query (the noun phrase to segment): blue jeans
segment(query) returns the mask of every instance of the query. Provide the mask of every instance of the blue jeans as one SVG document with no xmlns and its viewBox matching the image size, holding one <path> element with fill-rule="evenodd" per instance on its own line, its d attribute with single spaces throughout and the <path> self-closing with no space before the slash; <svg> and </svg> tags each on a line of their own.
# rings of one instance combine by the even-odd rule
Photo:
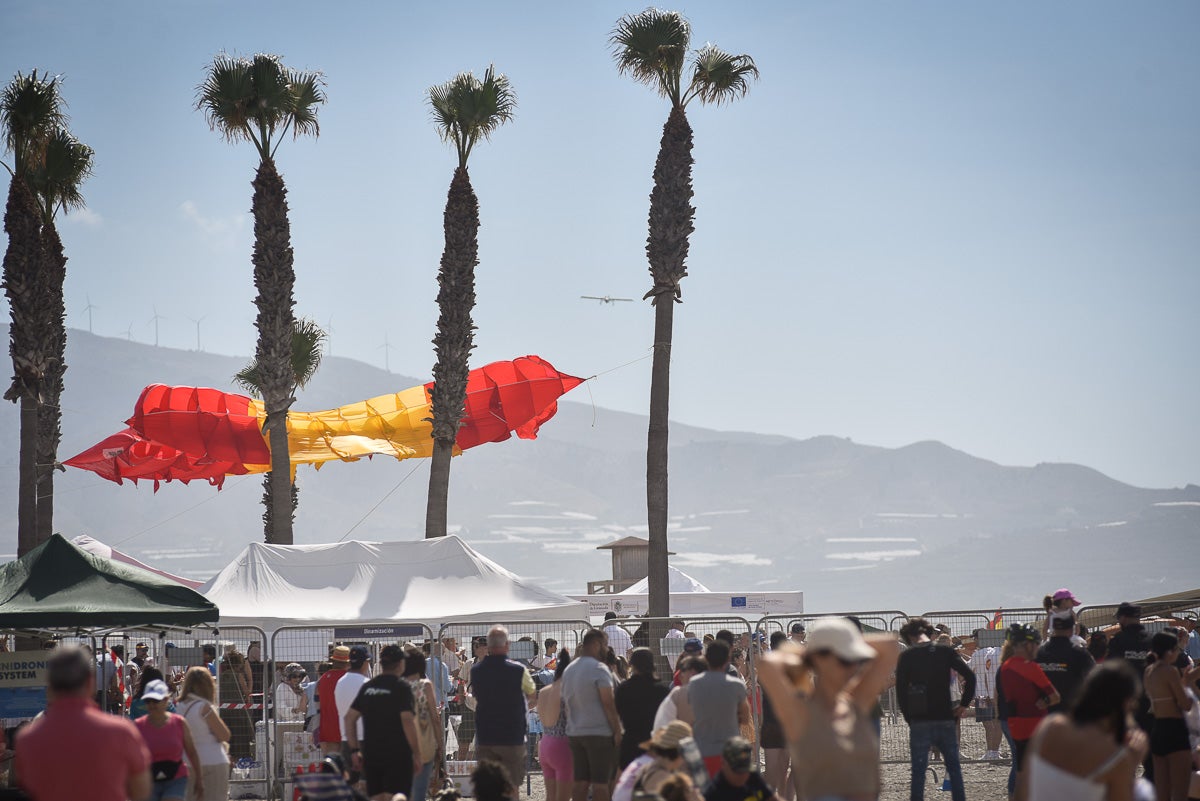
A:
<svg viewBox="0 0 1200 801">
<path fill-rule="evenodd" d="M 1011 760 L 1007 786 L 1009 798 L 1015 793 L 1017 765 L 1016 751 L 1007 720 L 1003 720 L 1001 723 L 1002 732 L 1009 746 Z"/>
<path fill-rule="evenodd" d="M 434 765 L 434 760 L 430 760 L 423 765 L 419 773 L 414 776 L 412 791 L 409 796 L 410 801 L 425 801 Z"/>
<path fill-rule="evenodd" d="M 952 801 L 965 801 L 965 790 L 960 762 L 955 720 L 950 720 L 940 721 L 914 721 L 909 723 L 910 732 L 911 770 L 910 801 L 923 801 L 930 748 L 935 746 L 943 756 L 946 773 L 950 780 Z"/>
</svg>

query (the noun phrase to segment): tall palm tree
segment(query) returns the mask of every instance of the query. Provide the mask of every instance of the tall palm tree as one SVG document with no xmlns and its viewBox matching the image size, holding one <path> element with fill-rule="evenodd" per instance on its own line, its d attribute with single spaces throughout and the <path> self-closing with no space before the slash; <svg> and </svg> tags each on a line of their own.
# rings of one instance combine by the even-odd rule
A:
<svg viewBox="0 0 1200 801">
<path fill-rule="evenodd" d="M 210 126 L 230 142 L 251 141 L 259 154 L 260 162 L 255 175 L 252 206 L 255 235 L 253 255 L 258 337 L 255 355 L 266 414 L 265 428 L 271 451 L 272 530 L 268 534 L 268 543 L 292 545 L 291 476 L 286 427 L 286 413 L 295 399 L 292 394 L 291 345 L 294 326 L 293 305 L 294 270 L 285 186 L 274 160 L 276 150 L 289 129 L 295 139 L 304 134 L 319 135 L 317 107 L 325 101 L 323 76 L 318 72 L 300 72 L 285 67 L 278 56 L 260 54 L 251 59 L 218 54 L 197 91 L 196 107 L 203 111 Z"/>
<path fill-rule="evenodd" d="M 49 137 L 41 161 L 30 173 L 30 181 L 40 207 L 42 222 L 43 265 L 41 281 L 46 297 L 43 312 L 47 318 L 41 322 L 51 339 L 41 403 L 39 410 L 36 460 L 39 467 L 37 475 L 37 542 L 46 541 L 53 534 L 54 477 L 55 469 L 63 469 L 57 460 L 57 449 L 61 440 L 61 417 L 60 400 L 64 386 L 66 337 L 64 287 L 67 259 L 54 222 L 57 214 L 86 206 L 80 190 L 82 184 L 92 173 L 94 150 L 76 139 L 67 129 L 59 128 Z"/>
<path fill-rule="evenodd" d="M 478 262 L 479 205 L 468 175 L 467 163 L 473 147 L 515 116 L 516 96 L 506 76 L 496 74 L 490 65 L 481 79 L 468 72 L 429 89 L 428 99 L 440 138 L 454 144 L 458 158 L 444 212 L 444 248 L 438 276 L 439 317 L 434 341 L 436 360 L 433 370 L 434 386 L 431 393 L 433 449 L 427 506 L 426 539 L 446 535 L 450 462 L 463 411 L 474 327 L 471 312 L 475 303 L 474 270 Z"/>
<path fill-rule="evenodd" d="M 294 323 L 291 349 L 292 393 L 306 386 L 318 369 L 322 361 L 327 333 L 313 320 L 306 318 L 297 318 Z M 257 398 L 261 397 L 261 373 L 257 360 L 253 360 L 234 376 L 234 382 Z M 263 520 L 266 540 L 270 542 L 274 513 L 271 471 L 264 475 L 262 502 L 264 506 Z M 298 484 L 291 480 L 291 515 L 293 522 L 298 504 Z"/>
<path fill-rule="evenodd" d="M 41 274 L 44 262 L 41 232 L 41 218 L 29 180 L 30 173 L 42 159 L 52 132 L 65 125 L 67 120 L 57 78 L 35 71 L 28 75 L 18 73 L 0 94 L 0 128 L 3 132 L 5 151 L 12 154 L 12 165 L 4 164 L 11 176 L 4 221 L 8 242 L 3 261 L 3 286 L 10 305 L 9 348 L 15 375 L 3 398 L 20 403 L 19 481 L 17 511 L 19 556 L 37 545 L 37 449 L 38 413 L 53 348 L 53 335 L 42 323 L 47 317 L 48 297 L 41 290 Z"/>
<path fill-rule="evenodd" d="M 709 43 L 696 52 L 690 51 L 690 24 L 680 13 L 651 8 L 619 19 L 609 38 L 618 72 L 651 87 L 670 102 L 670 111 L 662 133 L 650 201 L 646 250 L 653 286 L 645 295 L 656 309 L 647 456 L 647 503 L 649 535 L 648 610 L 652 618 L 669 615 L 669 583 L 667 557 L 668 489 L 668 433 L 669 388 L 674 304 L 681 301 L 680 281 L 687 275 L 686 263 L 694 215 L 691 175 L 693 139 L 685 108 L 693 100 L 716 106 L 744 96 L 759 72 L 750 55 L 731 55 Z M 690 55 L 690 77 L 685 85 L 685 69 Z"/>
</svg>

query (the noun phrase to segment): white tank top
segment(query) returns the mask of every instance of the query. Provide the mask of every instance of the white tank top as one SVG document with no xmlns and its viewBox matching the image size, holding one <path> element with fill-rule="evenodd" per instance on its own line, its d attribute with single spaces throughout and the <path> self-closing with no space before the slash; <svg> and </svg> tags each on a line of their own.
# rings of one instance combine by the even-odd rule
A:
<svg viewBox="0 0 1200 801">
<path fill-rule="evenodd" d="M 204 716 L 205 709 L 212 709 L 211 714 L 219 714 L 207 700 L 190 695 L 178 704 L 176 711 L 184 717 L 187 723 L 200 760 L 201 765 L 221 765 L 228 764 L 228 756 L 223 746 L 212 733 Z"/>
<path fill-rule="evenodd" d="M 1106 794 L 1106 787 L 1103 783 L 1097 782 L 1097 778 L 1105 773 L 1124 756 L 1126 749 L 1121 747 L 1095 770 L 1083 777 L 1077 776 L 1049 763 L 1037 753 L 1029 753 L 1028 758 L 1029 782 L 1029 801 L 1104 801 Z"/>
</svg>

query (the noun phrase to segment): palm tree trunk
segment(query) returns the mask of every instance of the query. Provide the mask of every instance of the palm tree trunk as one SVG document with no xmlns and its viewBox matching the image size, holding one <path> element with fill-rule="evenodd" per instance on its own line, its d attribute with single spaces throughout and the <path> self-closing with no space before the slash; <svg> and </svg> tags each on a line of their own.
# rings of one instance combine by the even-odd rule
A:
<svg viewBox="0 0 1200 801">
<path fill-rule="evenodd" d="M 453 445 L 446 445 L 441 441 L 435 439 L 431 462 L 427 504 L 426 539 L 445 536 L 448 529 L 448 491 Z"/>
<path fill-rule="evenodd" d="M 18 530 L 18 557 L 37 545 L 37 432 L 38 408 L 46 366 L 45 352 L 41 343 L 45 333 L 39 327 L 39 275 L 42 265 L 39 215 L 36 203 L 24 180 L 14 176 L 10 184 L 3 226 L 9 239 L 3 262 L 3 286 L 9 302 L 11 318 L 9 350 L 14 369 L 13 382 L 4 394 L 6 400 L 20 403 L 20 432 L 17 516 Z"/>
<path fill-rule="evenodd" d="M 37 448 L 37 542 L 45 542 L 53 533 L 54 485 L 57 461 L 57 449 L 61 441 L 61 412 L 60 403 L 64 385 L 66 339 L 64 289 L 67 259 L 53 220 L 44 222 L 42 232 L 44 267 L 42 278 L 47 295 L 48 331 L 51 343 L 44 383 L 43 401 L 39 408 Z"/>
<path fill-rule="evenodd" d="M 262 517 L 264 524 L 264 542 L 271 543 L 271 534 L 273 530 L 273 511 L 272 476 L 271 472 L 264 473 L 262 502 L 264 507 Z M 299 491 L 297 481 L 292 481 L 291 486 L 291 518 L 294 525 L 295 513 L 298 506 L 298 499 Z"/>
<path fill-rule="evenodd" d="M 255 222 L 254 279 L 258 293 L 255 301 L 258 312 L 256 323 L 258 334 L 256 357 L 260 372 L 261 391 L 267 416 L 266 428 L 271 454 L 271 530 L 268 535 L 268 543 L 289 545 L 293 543 L 291 492 L 291 468 L 287 438 L 286 415 L 293 402 L 291 352 L 293 327 L 293 300 L 294 273 L 285 185 L 272 160 L 265 160 L 260 164 L 254 180 L 253 213 Z"/>
<path fill-rule="evenodd" d="M 664 617 L 670 614 L 667 525 L 669 508 L 668 502 L 669 394 L 674 303 L 680 298 L 680 281 L 687 275 L 686 262 L 689 247 L 688 238 L 693 229 L 694 209 L 691 204 L 692 131 L 682 108 L 674 107 L 664 127 L 655 169 L 649 216 L 649 232 L 646 249 L 654 286 L 647 294 L 655 308 L 655 328 L 647 454 L 648 573 L 648 611 L 651 617 Z"/>
<path fill-rule="evenodd" d="M 426 538 L 445 536 L 447 532 L 448 489 L 451 456 L 463 412 L 474 328 L 471 312 L 475 303 L 474 273 L 478 260 L 478 241 L 479 215 L 478 202 L 465 167 L 457 167 L 451 183 L 444 214 L 444 249 L 438 277 L 439 289 L 438 295 L 439 317 L 434 341 L 436 360 L 433 370 L 434 384 L 431 391 L 432 425 L 434 447 L 427 504 Z"/>
</svg>

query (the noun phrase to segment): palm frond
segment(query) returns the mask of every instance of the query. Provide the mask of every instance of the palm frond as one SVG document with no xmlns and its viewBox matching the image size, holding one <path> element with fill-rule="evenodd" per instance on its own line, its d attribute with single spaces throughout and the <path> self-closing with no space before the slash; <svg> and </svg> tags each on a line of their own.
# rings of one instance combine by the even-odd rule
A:
<svg viewBox="0 0 1200 801">
<path fill-rule="evenodd" d="M 261 399 L 261 378 L 257 360 L 253 360 L 232 377 L 234 384 L 238 386 L 255 398 Z"/>
<path fill-rule="evenodd" d="M 211 130 L 220 132 L 226 140 L 232 142 L 251 139 L 249 124 L 251 117 L 251 108 L 255 98 L 254 81 L 246 59 L 219 54 L 208 68 L 203 82 L 197 87 L 196 108 L 203 112 Z"/>
<path fill-rule="evenodd" d="M 13 172 L 24 173 L 38 160 L 48 138 L 54 130 L 66 126 L 68 118 L 65 112 L 65 104 L 59 92 L 60 78 L 33 70 L 28 76 L 18 72 L 0 94 L 0 127 L 3 131 L 5 149 L 14 155 Z"/>
<path fill-rule="evenodd" d="M 327 334 L 314 320 L 307 318 L 299 318 L 294 321 L 292 344 L 292 368 L 296 386 L 303 389 L 319 368 L 322 361 Z"/>
<path fill-rule="evenodd" d="M 683 68 L 688 52 L 691 34 L 689 22 L 678 12 L 649 8 L 642 12 L 623 16 L 619 19 L 610 35 L 613 56 L 619 73 L 650 86 L 677 105 L 682 101 L 680 82 Z"/>
<path fill-rule="evenodd" d="M 52 219 L 59 208 L 66 210 L 82 208 L 86 205 L 80 190 L 82 183 L 92 175 L 94 155 L 92 148 L 80 142 L 67 130 L 59 128 L 48 139 L 40 163 L 30 172 L 29 183 L 43 206 L 43 212 L 47 219 Z"/>
<path fill-rule="evenodd" d="M 211 129 L 218 131 L 229 141 L 248 140 L 253 142 L 265 160 L 273 155 L 272 142 L 291 126 L 294 136 L 318 134 L 317 106 L 326 101 L 321 73 L 288 70 L 276 54 L 259 54 L 250 59 L 219 54 L 207 70 L 204 82 L 197 88 L 196 108 L 204 112 Z"/>
<path fill-rule="evenodd" d="M 291 347 L 291 361 L 292 383 L 299 388 L 304 388 L 318 370 L 323 357 L 324 344 L 328 335 L 314 320 L 307 318 L 296 318 L 293 322 L 293 329 Z M 233 382 L 256 398 L 260 398 L 262 393 L 262 373 L 256 358 L 233 376 Z"/>
<path fill-rule="evenodd" d="M 494 131 L 514 118 L 517 101 L 516 95 L 506 75 L 495 73 L 494 66 L 489 66 L 481 80 L 472 73 L 464 71 L 448 82 L 429 88 L 428 99 L 435 125 L 442 140 L 454 143 L 459 157 L 459 165 L 464 167 L 473 146 L 481 139 L 489 139 Z"/>
<path fill-rule="evenodd" d="M 323 91 L 324 81 L 322 73 L 290 71 L 288 75 L 288 83 L 291 89 L 292 99 L 292 110 L 293 138 L 303 135 L 319 136 L 319 122 L 317 116 L 317 106 L 326 102 L 326 96 Z"/>
<path fill-rule="evenodd" d="M 696 52 L 693 61 L 693 73 L 686 100 L 695 97 L 705 104 L 719 105 L 746 96 L 750 82 L 759 78 L 759 72 L 752 57 L 746 54 L 732 55 L 709 43 Z"/>
</svg>

